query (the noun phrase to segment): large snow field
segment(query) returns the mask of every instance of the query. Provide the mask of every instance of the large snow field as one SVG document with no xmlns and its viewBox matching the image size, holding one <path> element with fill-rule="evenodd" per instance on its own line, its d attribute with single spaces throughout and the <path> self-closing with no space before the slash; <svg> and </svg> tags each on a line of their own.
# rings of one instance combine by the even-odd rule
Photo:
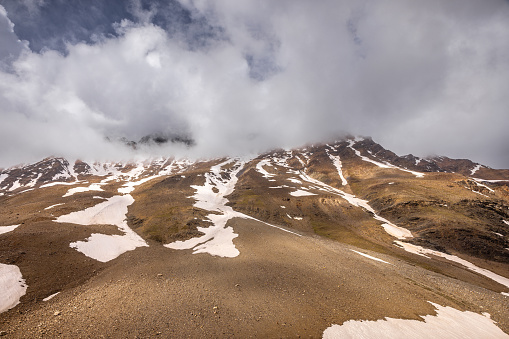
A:
<svg viewBox="0 0 509 339">
<path fill-rule="evenodd" d="M 436 316 L 430 315 L 422 316 L 424 321 L 387 318 L 375 321 L 361 321 L 351 320 L 346 322 L 341 325 L 333 325 L 325 330 L 323 334 L 324 339 L 397 339 L 427 339 L 431 338 L 436 339 L 462 339 L 501 338 L 509 338 L 509 335 L 505 334 L 486 313 L 482 315 L 468 311 L 463 312 L 450 307 L 446 307 L 433 303 L 437 313 Z"/>
<path fill-rule="evenodd" d="M 27 287 L 18 266 L 12 265 L 0 264 L 0 313 L 8 310 L 14 307 L 19 303 L 19 299 L 26 293 Z"/>
</svg>

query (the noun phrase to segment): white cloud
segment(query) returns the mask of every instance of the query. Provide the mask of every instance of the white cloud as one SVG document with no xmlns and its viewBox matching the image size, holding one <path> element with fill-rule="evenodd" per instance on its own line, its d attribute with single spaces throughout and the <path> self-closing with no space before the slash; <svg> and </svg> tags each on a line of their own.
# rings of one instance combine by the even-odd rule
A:
<svg viewBox="0 0 509 339">
<path fill-rule="evenodd" d="M 492 165 L 508 167 L 507 134 L 506 94 L 508 90 L 509 50 L 509 5 L 502 1 L 428 1 L 423 3 L 363 1 L 203 1 L 181 1 L 191 10 L 194 18 L 205 18 L 213 27 L 221 27 L 225 39 L 213 40 L 205 46 L 190 48 L 183 36 L 168 33 L 150 22 L 158 6 L 152 6 L 148 12 L 134 6 L 143 18 L 138 24 L 125 20 L 117 25 L 119 37 L 102 38 L 98 43 L 68 45 L 68 54 L 64 56 L 52 51 L 24 54 L 14 64 L 16 74 L 0 73 L 0 90 L 1 140 L 15 146 L 0 153 L 4 166 L 13 161 L 56 154 L 112 156 L 115 146 L 104 141 L 104 136 L 138 139 L 150 133 L 158 132 L 190 136 L 196 140 L 193 155 L 217 155 L 258 151 L 277 146 L 285 147 L 324 140 L 345 131 L 369 135 L 397 152 L 434 153 L 472 158 Z M 33 141 L 23 133 L 13 133 L 14 126 L 32 133 L 43 130 L 43 136 Z M 182 148 L 170 148 L 164 152 L 184 152 Z"/>
</svg>

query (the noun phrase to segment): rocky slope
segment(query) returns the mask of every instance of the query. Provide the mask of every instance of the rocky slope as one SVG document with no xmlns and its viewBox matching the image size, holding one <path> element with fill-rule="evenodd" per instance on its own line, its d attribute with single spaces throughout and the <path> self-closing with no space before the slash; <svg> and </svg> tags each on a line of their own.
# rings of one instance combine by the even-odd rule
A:
<svg viewBox="0 0 509 339">
<path fill-rule="evenodd" d="M 249 159 L 218 159 L 194 161 L 166 158 L 124 163 L 72 163 L 62 158 L 48 158 L 35 164 L 0 171 L 0 269 L 15 282 L 3 282 L 0 291 L 14 300 L 5 304 L 0 319 L 0 330 L 15 337 L 61 336 L 66 337 L 106 335 L 112 337 L 164 335 L 171 336 L 253 336 L 273 337 L 305 335 L 320 336 L 330 326 L 352 320 L 377 320 L 386 317 L 415 319 L 433 312 L 432 302 L 462 311 L 488 312 L 502 330 L 509 334 L 507 299 L 509 290 L 509 171 L 492 169 L 469 161 L 439 157 L 422 159 L 409 155 L 400 157 L 368 138 L 349 138 L 335 142 L 290 150 L 278 150 Z M 53 299 L 42 300 L 59 292 Z"/>
</svg>

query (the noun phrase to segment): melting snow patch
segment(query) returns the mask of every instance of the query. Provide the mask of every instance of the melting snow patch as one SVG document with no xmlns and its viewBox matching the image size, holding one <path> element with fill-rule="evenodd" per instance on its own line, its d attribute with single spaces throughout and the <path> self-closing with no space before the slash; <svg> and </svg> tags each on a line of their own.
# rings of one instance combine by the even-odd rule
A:
<svg viewBox="0 0 509 339">
<path fill-rule="evenodd" d="M 281 205 L 280 207 L 284 209 L 287 207 Z"/>
<path fill-rule="evenodd" d="M 373 260 L 381 262 L 388 264 L 390 264 L 390 263 L 383 260 L 369 255 L 352 249 L 351 251 L 352 251 L 360 255 Z"/>
<path fill-rule="evenodd" d="M 233 232 L 233 227 L 226 227 L 226 223 L 231 219 L 235 217 L 258 220 L 244 214 L 234 211 L 231 207 L 226 205 L 228 201 L 225 197 L 233 192 L 238 179 L 237 174 L 244 167 L 244 162 L 238 160 L 235 165 L 227 171 L 221 168 L 233 161 L 231 159 L 210 168 L 210 172 L 205 174 L 205 184 L 201 186 L 194 185 L 192 186 L 197 192 L 191 197 L 197 200 L 193 206 L 209 211 L 222 213 L 218 215 L 214 213 L 207 216 L 208 220 L 214 224 L 209 227 L 197 227 L 198 230 L 205 235 L 183 241 L 177 241 L 163 246 L 173 249 L 193 249 L 193 253 L 209 253 L 210 255 L 226 257 L 237 257 L 240 253 L 233 243 L 233 239 L 239 236 Z M 265 224 L 299 236 L 298 234 L 282 228 L 263 222 Z M 229 171 L 229 179 L 222 179 L 221 172 Z"/>
<path fill-rule="evenodd" d="M 456 256 L 425 248 L 415 245 L 399 241 L 395 241 L 396 244 L 408 252 L 420 255 L 429 258 L 426 254 L 437 256 L 458 263 L 463 266 L 470 270 L 485 276 L 509 288 L 509 278 L 504 277 L 496 274 L 488 270 L 479 267 L 467 261 Z"/>
<path fill-rule="evenodd" d="M 76 193 L 80 193 L 90 191 L 103 191 L 103 190 L 100 183 L 94 183 L 87 187 L 78 187 L 69 189 L 66 194 L 63 195 L 63 197 L 66 197 L 74 195 Z"/>
<path fill-rule="evenodd" d="M 18 188 L 22 186 L 21 185 L 19 181 L 20 180 L 16 180 L 9 189 L 9 191 L 13 191 Z"/>
<path fill-rule="evenodd" d="M 327 339 L 340 338 L 377 338 L 381 339 L 386 338 L 396 339 L 411 338 L 416 339 L 439 338 L 461 338 L 465 339 L 492 338 L 509 338 L 496 324 L 486 312 L 482 315 L 468 311 L 463 312 L 450 307 L 445 307 L 434 303 L 430 303 L 436 308 L 436 316 L 428 315 L 420 317 L 425 321 L 387 318 L 375 321 L 361 321 L 351 320 L 346 322 L 341 325 L 334 325 L 326 329 L 323 334 L 323 338 Z"/>
<path fill-rule="evenodd" d="M 19 300 L 26 292 L 27 286 L 18 267 L 13 265 L 0 264 L 0 313 L 4 312 L 14 307 L 19 304 Z"/>
<path fill-rule="evenodd" d="M 39 188 L 44 188 L 59 185 L 75 185 L 79 183 L 80 182 L 52 182 L 40 186 Z"/>
<path fill-rule="evenodd" d="M 18 227 L 20 225 L 18 224 L 19 225 L 5 226 L 0 226 L 0 234 L 2 234 L 12 231 Z"/>
<path fill-rule="evenodd" d="M 483 166 L 479 164 L 478 165 L 474 167 L 471 171 L 470 175 L 473 175 Z"/>
<path fill-rule="evenodd" d="M 382 226 L 387 233 L 395 237 L 395 238 L 402 239 L 412 238 L 413 237 L 412 233 L 408 230 L 404 228 L 395 225 L 389 222 L 390 223 L 386 223 L 382 224 Z M 375 218 L 375 219 L 380 220 L 382 220 L 376 217 Z"/>
<path fill-rule="evenodd" d="M 196 228 L 205 235 L 184 241 L 178 241 L 164 245 L 169 248 L 176 249 L 194 249 L 194 253 L 207 253 L 218 256 L 227 257 L 236 257 L 240 253 L 232 242 L 238 235 L 234 233 L 232 227 L 226 227 L 227 220 L 237 216 L 243 215 L 235 212 L 230 206 L 226 206 L 228 200 L 224 197 L 233 192 L 236 183 L 238 179 L 236 175 L 243 168 L 244 162 L 236 162 L 236 168 L 229 173 L 230 178 L 227 180 L 222 178 L 221 173 L 221 168 L 233 160 L 228 160 L 211 168 L 210 172 L 205 174 L 206 180 L 204 186 L 191 185 L 196 191 L 195 195 L 192 197 L 196 199 L 195 207 L 201 208 L 210 211 L 223 213 L 221 215 L 215 214 L 209 214 L 207 217 L 214 225 L 206 228 L 202 227 Z M 218 191 L 214 194 L 214 187 Z"/>
<path fill-rule="evenodd" d="M 298 197 L 303 196 L 308 196 L 317 195 L 317 194 L 309 192 L 302 190 L 297 190 L 293 192 L 290 192 L 290 195 Z"/>
<path fill-rule="evenodd" d="M 302 181 L 299 180 L 294 178 L 290 178 L 286 179 L 294 183 L 301 184 L 302 184 Z"/>
<path fill-rule="evenodd" d="M 256 170 L 260 173 L 266 178 L 269 179 L 275 176 L 275 175 L 268 172 L 262 167 L 266 165 L 270 165 L 270 164 L 269 160 L 265 159 L 260 161 L 259 161 L 256 166 Z"/>
<path fill-rule="evenodd" d="M 84 241 L 80 241 L 70 244 L 70 247 L 74 248 L 87 256 L 102 262 L 106 262 L 111 260 L 128 251 L 133 250 L 138 247 L 148 246 L 142 238 L 129 228 L 125 220 L 126 214 L 128 211 L 127 207 L 135 201 L 130 194 L 119 196 L 114 196 L 101 203 L 81 211 L 73 212 L 69 214 L 58 217 L 55 221 L 65 223 L 71 223 L 83 225 L 104 224 L 116 225 L 120 230 L 124 232 L 124 235 L 107 235 L 94 233 Z"/>
<path fill-rule="evenodd" d="M 508 225 L 509 225 L 509 222 L 505 220 L 503 220 L 504 223 Z"/>
</svg>

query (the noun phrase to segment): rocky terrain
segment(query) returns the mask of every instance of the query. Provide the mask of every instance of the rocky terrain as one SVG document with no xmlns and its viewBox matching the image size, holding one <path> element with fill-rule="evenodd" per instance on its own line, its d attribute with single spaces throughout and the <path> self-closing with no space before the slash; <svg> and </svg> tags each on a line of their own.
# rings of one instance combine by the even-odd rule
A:
<svg viewBox="0 0 509 339">
<path fill-rule="evenodd" d="M 174 337 L 331 337 L 357 333 L 353 321 L 395 319 L 429 326 L 431 335 L 447 338 L 469 324 L 472 337 L 508 337 L 509 326 L 509 170 L 495 170 L 474 162 L 438 157 L 422 159 L 411 155 L 399 156 L 368 138 L 352 138 L 290 150 L 276 150 L 256 157 L 192 160 L 165 158 L 119 163 L 88 163 L 51 157 L 34 164 L 0 170 L 0 300 L 0 334 L 12 337 Z M 442 313 L 455 314 L 445 334 L 431 325 Z M 391 333 L 390 320 L 380 322 L 390 327 L 374 333 Z"/>
</svg>

